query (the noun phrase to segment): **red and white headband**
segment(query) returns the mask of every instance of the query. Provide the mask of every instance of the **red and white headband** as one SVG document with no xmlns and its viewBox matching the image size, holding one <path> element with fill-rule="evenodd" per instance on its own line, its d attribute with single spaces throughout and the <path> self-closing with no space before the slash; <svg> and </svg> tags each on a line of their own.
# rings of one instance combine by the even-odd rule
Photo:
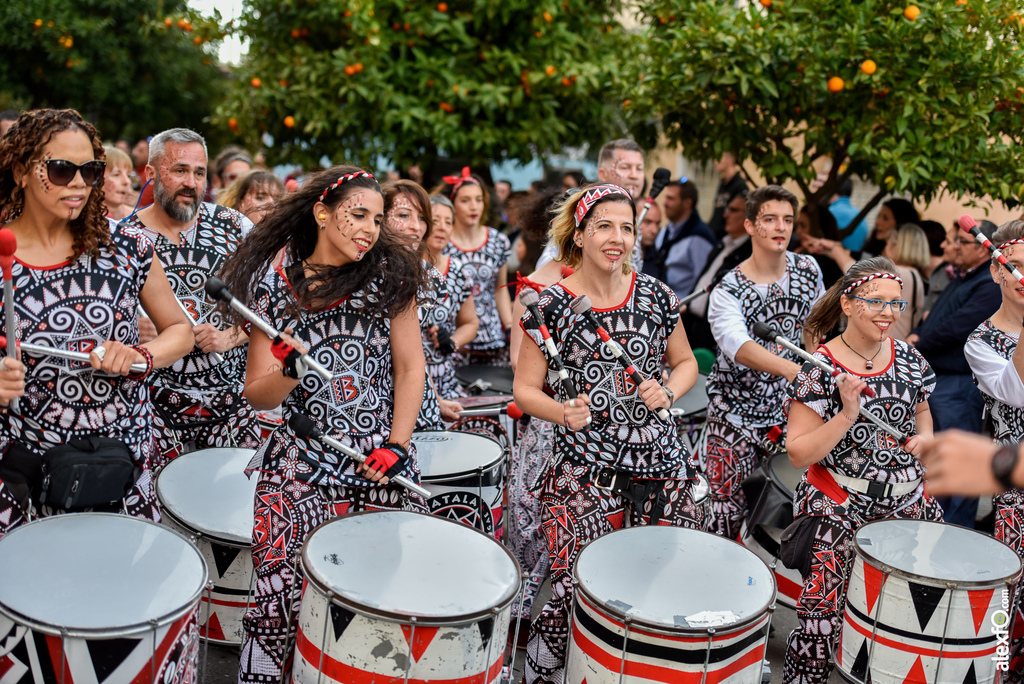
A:
<svg viewBox="0 0 1024 684">
<path fill-rule="evenodd" d="M 581 225 L 592 207 L 600 200 L 611 195 L 622 195 L 631 200 L 631 195 L 623 188 L 617 185 L 611 184 L 602 184 L 587 189 L 575 209 L 575 224 L 577 228 Z"/>
<path fill-rule="evenodd" d="M 361 177 L 365 177 L 372 180 L 376 180 L 373 175 L 365 171 L 358 171 L 342 176 L 324 190 L 319 199 L 320 202 L 324 202 L 329 193 L 344 183 L 350 180 Z"/>
<path fill-rule="evenodd" d="M 450 192 L 449 199 L 454 201 L 457 191 L 466 183 L 470 183 L 478 186 L 481 184 L 471 174 L 471 170 L 468 166 L 462 168 L 461 176 L 443 176 L 443 181 L 454 186 Z"/>
<path fill-rule="evenodd" d="M 1024 244 L 1024 239 L 1013 239 L 1008 241 L 1001 244 L 998 248 L 1001 251 L 1006 248 L 1012 246 L 1020 244 Z"/>
<path fill-rule="evenodd" d="M 854 282 L 843 290 L 843 296 L 849 295 L 863 285 L 872 280 L 877 279 L 887 279 L 894 280 L 899 283 L 902 289 L 903 281 L 899 276 L 891 273 L 877 272 L 866 276 Z"/>
</svg>

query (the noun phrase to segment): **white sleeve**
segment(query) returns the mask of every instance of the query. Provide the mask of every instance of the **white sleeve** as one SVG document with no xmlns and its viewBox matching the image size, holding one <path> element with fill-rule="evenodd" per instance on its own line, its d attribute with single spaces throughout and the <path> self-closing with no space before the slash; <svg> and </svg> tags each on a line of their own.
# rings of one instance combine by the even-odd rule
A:
<svg viewBox="0 0 1024 684">
<path fill-rule="evenodd" d="M 1015 408 L 1024 408 L 1024 385 L 1013 363 L 1001 357 L 996 351 L 979 339 L 968 340 L 965 349 L 965 354 L 980 390 L 1002 403 Z"/>
<path fill-rule="evenodd" d="M 708 320 L 714 338 L 722 351 L 730 361 L 735 363 L 735 357 L 740 348 L 748 341 L 753 341 L 747 331 L 747 324 L 739 301 L 721 288 L 715 288 L 710 295 L 708 309 Z"/>
<path fill-rule="evenodd" d="M 557 245 L 549 242 L 544 249 L 536 264 L 536 269 L 539 270 L 544 265 L 556 259 L 558 255 Z"/>
</svg>

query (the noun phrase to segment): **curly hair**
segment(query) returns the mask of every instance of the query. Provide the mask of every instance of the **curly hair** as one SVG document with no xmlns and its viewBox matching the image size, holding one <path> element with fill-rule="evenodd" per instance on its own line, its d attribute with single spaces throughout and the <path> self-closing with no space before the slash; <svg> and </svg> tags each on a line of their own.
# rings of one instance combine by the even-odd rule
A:
<svg viewBox="0 0 1024 684">
<path fill-rule="evenodd" d="M 24 192 L 15 179 L 16 168 L 26 174 L 30 162 L 36 158 L 57 133 L 70 130 L 80 130 L 89 137 L 95 160 L 105 161 L 105 151 L 95 127 L 85 120 L 73 109 L 42 109 L 23 112 L 8 132 L 0 138 L 0 219 L 9 222 L 21 216 L 25 208 Z M 68 223 L 73 239 L 73 260 L 84 254 L 98 258 L 101 246 L 111 245 L 111 240 L 103 184 L 90 188 L 89 196 L 79 216 Z"/>
<path fill-rule="evenodd" d="M 433 228 L 433 218 L 430 198 L 424 188 L 415 181 L 404 179 L 386 182 L 382 187 L 384 198 L 385 227 L 387 227 L 387 217 L 399 195 L 403 195 L 414 204 L 426 223 L 426 230 L 419 242 L 417 253 L 421 260 L 428 260 L 428 254 L 426 245 Z"/>
<path fill-rule="evenodd" d="M 526 255 L 521 264 L 521 273 L 528 274 L 536 269 L 536 264 L 540 257 L 547 242 L 548 231 L 552 220 L 552 211 L 556 203 L 563 196 L 563 190 L 557 187 L 553 187 L 525 197 L 521 200 L 521 204 L 517 208 L 518 226 L 521 230 L 520 237 L 526 247 Z"/>
<path fill-rule="evenodd" d="M 370 315 L 396 316 L 416 299 L 418 293 L 427 290 L 426 273 L 416 255 L 387 230 L 382 229 L 376 242 L 361 260 L 345 265 L 315 267 L 312 274 L 307 276 L 301 264 L 314 253 L 320 233 L 312 211 L 326 189 L 342 176 L 361 171 L 356 167 L 338 166 L 312 175 L 300 190 L 281 199 L 251 232 L 224 266 L 221 276 L 231 292 L 248 306 L 252 303 L 258 284 L 271 267 L 280 251 L 285 250 L 291 293 L 290 312 L 296 316 L 303 307 L 318 309 L 343 299 L 362 289 L 374 279 L 379 279 L 379 289 L 362 310 Z M 369 190 L 384 195 L 375 178 L 362 176 L 348 180 L 327 192 L 323 202 L 332 211 L 357 190 Z M 231 310 L 224 309 L 240 322 L 240 318 Z"/>
</svg>

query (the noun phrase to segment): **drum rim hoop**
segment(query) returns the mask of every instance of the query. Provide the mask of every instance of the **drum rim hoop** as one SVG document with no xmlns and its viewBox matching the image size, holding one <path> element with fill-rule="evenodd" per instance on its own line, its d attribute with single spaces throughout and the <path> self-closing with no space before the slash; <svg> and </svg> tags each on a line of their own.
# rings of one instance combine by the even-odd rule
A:
<svg viewBox="0 0 1024 684">
<path fill-rule="evenodd" d="M 243 542 L 198 529 L 195 524 L 183 520 L 180 515 L 173 513 L 165 504 L 162 498 L 158 495 L 156 496 L 161 507 L 161 512 L 163 516 L 171 520 L 184 531 L 192 534 L 196 541 L 189 539 L 198 549 L 198 540 L 206 540 L 220 545 L 243 550 L 251 550 L 251 538 Z M 180 533 L 185 534 L 180 530 L 174 530 Z"/>
<path fill-rule="evenodd" d="M 624 619 L 628 618 L 631 623 L 653 631 L 659 631 L 667 635 L 678 634 L 696 634 L 707 635 L 707 628 L 679 627 L 673 630 L 663 623 L 652 622 L 639 617 L 627 615 L 616 607 L 612 606 L 589 591 L 578 575 L 579 557 L 572 570 L 575 592 L 580 592 L 602 609 L 608 612 L 611 616 Z M 735 623 L 715 628 L 715 634 L 729 634 L 747 627 L 766 615 L 773 613 L 777 605 L 778 589 L 775 575 L 765 566 L 772 583 L 772 592 L 769 601 L 756 613 Z M 706 532 L 702 534 L 709 534 L 717 539 L 734 544 L 753 556 L 757 563 L 764 565 L 763 561 L 755 554 L 740 543 Z M 624 528 L 609 532 L 595 539 L 591 544 L 601 539 L 636 528 Z M 590 544 L 580 552 L 582 556 Z M 697 530 L 689 530 L 693 532 L 702 532 Z"/>
<path fill-rule="evenodd" d="M 194 523 L 185 521 L 181 513 L 175 511 L 173 505 L 168 502 L 160 486 L 161 478 L 165 470 L 178 460 L 196 454 L 208 451 L 236 451 L 249 452 L 251 458 L 257 450 L 238 447 L 215 447 L 207 449 L 197 450 L 182 454 L 165 465 L 153 478 L 154 493 L 159 505 L 162 514 L 172 519 L 177 524 L 187 531 L 192 532 L 198 537 L 202 537 L 233 548 L 249 549 L 251 545 L 251 532 L 249 538 L 243 539 L 230 539 L 218 533 L 198 529 Z"/>
<path fill-rule="evenodd" d="M 788 460 L 788 453 L 786 450 L 776 454 L 772 454 L 770 458 L 763 459 L 761 467 L 767 478 L 785 493 L 790 494 L 793 499 L 796 495 L 796 490 L 790 490 L 788 484 L 782 482 L 775 472 L 770 466 L 771 462 L 778 458 L 784 457 Z M 800 481 L 804 481 L 807 468 L 797 469 L 801 471 L 801 477 Z"/>
<path fill-rule="evenodd" d="M 309 542 L 320 528 L 343 518 L 348 519 L 358 516 L 371 515 L 384 512 L 398 512 L 437 520 L 448 524 L 459 525 L 489 539 L 497 545 L 514 565 L 516 581 L 512 590 L 496 605 L 484 610 L 446 617 L 434 617 L 404 614 L 388 610 L 371 608 L 335 593 L 328 601 L 358 614 L 402 625 L 413 625 L 411 618 L 416 618 L 415 626 L 446 626 L 455 627 L 472 625 L 499 614 L 511 605 L 518 596 L 522 583 L 522 570 L 514 555 L 503 544 L 492 537 L 469 526 L 449 519 L 416 511 L 378 511 L 374 510 L 352 513 L 329 520 L 309 534 L 302 547 L 300 555 L 303 577 L 315 590 L 325 598 L 334 591 L 308 562 Z"/>
<path fill-rule="evenodd" d="M 912 580 L 916 583 L 931 586 L 956 589 L 963 588 L 979 589 L 998 588 L 1008 583 L 1015 584 L 1020 579 L 1024 569 L 1019 557 L 1013 554 L 1017 561 L 1017 570 L 1004 577 L 988 579 L 983 581 L 955 580 L 942 580 L 917 574 L 894 567 L 864 550 L 860 543 L 859 536 L 862 530 L 873 524 L 901 520 L 890 518 L 888 519 L 871 521 L 861 526 L 853 535 L 855 554 L 877 570 L 905 579 Z M 961 527 L 944 521 L 908 520 L 902 519 L 909 522 L 924 522 L 952 527 Z M 1001 543 L 993 538 L 989 538 L 994 542 Z M 886 566 L 887 570 L 880 566 Z"/>
<path fill-rule="evenodd" d="M 178 531 L 150 520 L 113 513 L 85 512 L 72 514 L 77 518 L 83 516 L 99 516 L 119 518 L 146 523 L 177 536 L 186 542 L 200 560 L 203 572 L 203 579 L 198 590 L 191 596 L 185 606 L 148 622 L 115 627 L 93 628 L 67 628 L 57 627 L 22 614 L 8 607 L 0 600 L 0 613 L 12 620 L 18 625 L 52 636 L 87 639 L 93 638 L 98 639 L 128 637 L 147 633 L 176 621 L 197 608 L 209 582 L 209 571 L 205 558 L 199 549 L 184 535 Z M 56 519 L 63 516 L 49 516 L 45 518 L 39 518 L 16 528 L 5 535 L 5 539 L 28 527 Z"/>
<path fill-rule="evenodd" d="M 468 432 L 456 430 L 420 430 L 412 432 L 412 443 L 416 444 L 416 435 L 431 433 L 454 433 L 487 439 L 498 448 L 499 455 L 495 460 L 477 469 L 464 471 L 458 471 L 430 476 L 424 475 L 421 470 L 421 480 L 426 483 L 441 484 L 447 481 L 469 477 L 478 474 L 487 474 L 501 467 L 505 462 L 507 455 L 506 451 L 498 441 L 492 437 L 474 432 Z M 419 468 L 419 460 L 417 456 L 417 465 Z M 445 478 L 441 480 L 435 478 Z"/>
</svg>

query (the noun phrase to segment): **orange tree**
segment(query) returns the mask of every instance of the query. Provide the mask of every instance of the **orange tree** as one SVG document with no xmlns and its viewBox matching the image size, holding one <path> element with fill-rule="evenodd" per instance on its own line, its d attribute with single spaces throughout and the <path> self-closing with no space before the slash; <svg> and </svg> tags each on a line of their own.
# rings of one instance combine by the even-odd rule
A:
<svg viewBox="0 0 1024 684">
<path fill-rule="evenodd" d="M 713 0 L 651 0 L 643 4 L 643 56 L 630 75 L 638 90 L 625 109 L 636 122 L 659 122 L 664 135 L 690 158 L 706 161 L 729 149 L 752 161 L 770 183 L 794 179 L 808 202 L 828 201 L 842 180 L 854 174 L 881 187 L 862 215 L 891 191 L 928 201 L 940 193 L 987 195 L 1012 203 L 1024 196 L 1024 111 L 1024 48 L 1018 48 L 1024 28 L 1020 3 L 1003 0 L 940 0 L 916 4 L 879 0 L 760 0 L 742 8 Z M 814 162 L 825 157 L 833 162 L 824 186 L 816 188 Z"/>
<path fill-rule="evenodd" d="M 108 140 L 117 136 L 141 137 L 178 124 L 200 128 L 222 95 L 223 76 L 206 50 L 208 40 L 221 37 L 215 22 L 188 13 L 185 0 L 20 0 L 0 3 L 0 20 L 5 36 L 0 42 L 0 108 L 73 107 L 95 123 Z"/>
<path fill-rule="evenodd" d="M 621 0 L 301 0 L 246 0 L 244 16 L 237 31 L 249 39 L 249 52 L 230 95 L 218 111 L 217 122 L 254 144 L 271 134 L 270 159 L 315 165 L 323 157 L 373 166 L 380 156 L 396 164 L 427 161 L 441 153 L 480 161 L 493 158 L 527 159 L 567 146 L 601 142 L 620 120 L 607 106 L 626 36 L 614 17 Z"/>
</svg>

